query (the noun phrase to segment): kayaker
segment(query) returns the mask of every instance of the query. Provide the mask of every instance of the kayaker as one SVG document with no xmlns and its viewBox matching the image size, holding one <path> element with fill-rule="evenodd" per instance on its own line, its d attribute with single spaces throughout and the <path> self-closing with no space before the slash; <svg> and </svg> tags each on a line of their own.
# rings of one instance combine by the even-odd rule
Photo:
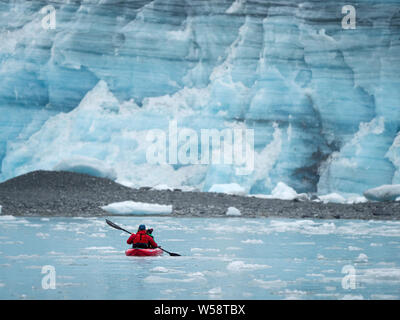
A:
<svg viewBox="0 0 400 320">
<path fill-rule="evenodd" d="M 154 235 L 152 234 L 153 230 L 153 228 L 148 229 L 146 231 L 147 235 L 149 235 L 154 241 Z M 154 247 L 150 245 L 150 248 L 152 248 Z"/>
<path fill-rule="evenodd" d="M 148 235 L 146 229 L 145 225 L 141 224 L 138 229 L 138 232 L 135 234 L 131 234 L 131 235 L 127 241 L 128 244 L 132 244 L 132 248 L 148 248 L 152 247 L 153 248 L 157 248 L 158 246 L 151 236 Z"/>
<path fill-rule="evenodd" d="M 153 234 L 152 236 L 153 228 L 149 228 L 151 229 L 147 229 L 146 232 L 149 236 L 153 238 L 154 241 L 154 236 Z"/>
</svg>

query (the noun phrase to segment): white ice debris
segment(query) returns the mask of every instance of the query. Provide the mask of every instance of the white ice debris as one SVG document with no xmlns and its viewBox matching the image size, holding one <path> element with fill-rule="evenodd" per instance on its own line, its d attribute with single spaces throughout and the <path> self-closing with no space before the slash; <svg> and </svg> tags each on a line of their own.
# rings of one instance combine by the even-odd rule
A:
<svg viewBox="0 0 400 320">
<path fill-rule="evenodd" d="M 368 256 L 366 254 L 362 253 L 360 253 L 356 260 L 358 262 L 368 262 Z"/>
<path fill-rule="evenodd" d="M 330 194 L 319 196 L 319 199 L 324 203 L 346 203 L 346 199 L 344 197 L 337 193 L 330 193 Z"/>
<path fill-rule="evenodd" d="M 252 264 L 246 264 L 245 262 L 241 261 L 233 261 L 229 263 L 227 267 L 227 270 L 235 272 L 246 271 L 258 270 L 263 269 L 270 268 L 272 267 L 268 265 Z"/>
<path fill-rule="evenodd" d="M 246 193 L 245 189 L 238 184 L 236 183 L 232 183 L 230 184 L 214 184 L 209 190 L 209 192 L 225 193 L 228 194 L 245 195 Z"/>
<path fill-rule="evenodd" d="M 397 201 L 397 200 L 400 196 L 400 184 L 397 184 L 393 185 L 384 185 L 364 191 L 364 195 L 367 199 L 375 201 Z"/>
<path fill-rule="evenodd" d="M 276 186 L 272 191 L 270 195 L 260 194 L 255 194 L 249 195 L 255 197 L 267 199 L 271 199 L 290 200 L 294 200 L 296 199 L 300 201 L 304 201 L 309 200 L 309 198 L 307 194 L 303 193 L 298 194 L 293 188 L 287 185 L 283 182 L 278 182 Z"/>
<path fill-rule="evenodd" d="M 248 244 L 261 244 L 265 243 L 261 240 L 255 239 L 249 239 L 245 240 L 242 240 L 241 243 Z"/>
<path fill-rule="evenodd" d="M 135 214 L 139 215 L 144 214 L 157 214 L 159 215 L 164 214 L 168 214 L 172 213 L 172 205 L 165 205 L 149 203 L 136 202 L 132 201 L 125 201 L 121 202 L 112 203 L 106 206 L 102 206 L 101 208 L 106 211 L 113 214 L 131 214 L 135 215 Z"/>
<path fill-rule="evenodd" d="M 241 216 L 241 214 L 240 210 L 234 207 L 229 207 L 227 210 L 226 215 L 231 216 Z"/>
</svg>

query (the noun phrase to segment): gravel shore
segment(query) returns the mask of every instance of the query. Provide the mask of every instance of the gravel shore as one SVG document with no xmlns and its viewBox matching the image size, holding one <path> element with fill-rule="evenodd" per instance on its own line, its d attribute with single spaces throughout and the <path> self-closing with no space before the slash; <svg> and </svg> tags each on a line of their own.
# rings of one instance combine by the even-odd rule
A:
<svg viewBox="0 0 400 320">
<path fill-rule="evenodd" d="M 58 171 L 35 171 L 9 180 L 0 184 L 0 203 L 3 215 L 28 216 L 109 216 L 110 214 L 99 208 L 110 203 L 131 200 L 141 202 L 173 205 L 172 216 L 187 217 L 226 217 L 227 207 L 235 207 L 240 210 L 243 217 L 270 217 L 293 218 L 388 220 L 400 220 L 400 202 L 371 202 L 355 204 L 340 204 L 332 203 L 326 204 L 310 201 L 294 201 L 260 198 L 203 192 L 183 192 L 179 190 L 153 190 L 149 188 L 134 189 L 121 185 L 110 180 L 77 173 Z"/>
</svg>

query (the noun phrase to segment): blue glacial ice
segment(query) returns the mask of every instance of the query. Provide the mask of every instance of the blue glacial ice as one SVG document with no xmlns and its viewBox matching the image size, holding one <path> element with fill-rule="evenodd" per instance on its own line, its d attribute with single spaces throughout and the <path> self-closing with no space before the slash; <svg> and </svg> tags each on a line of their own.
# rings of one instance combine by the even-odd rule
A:
<svg viewBox="0 0 400 320">
<path fill-rule="evenodd" d="M 365 0 L 356 2 L 357 16 L 356 29 L 343 29 L 341 25 L 343 3 L 332 0 L 324 2 L 291 0 L 278 4 L 265 1 L 252 2 L 237 0 L 209 1 L 185 0 L 121 1 L 117 4 L 107 0 L 56 2 L 56 28 L 47 30 L 42 27 L 43 14 L 39 12 L 48 2 L 19 0 L 0 3 L 0 178 L 4 180 L 32 170 L 66 168 L 97 174 L 110 173 L 119 182 L 134 186 L 150 186 L 193 187 L 207 191 L 214 185 L 238 184 L 249 194 L 270 194 L 280 181 L 299 192 L 360 194 L 367 189 L 400 182 L 400 1 Z M 250 175 L 236 175 L 234 165 L 152 164 L 146 161 L 146 133 L 151 129 L 168 131 L 170 120 L 175 120 L 180 128 L 191 128 L 199 134 L 202 129 L 254 129 L 255 168 Z"/>
</svg>

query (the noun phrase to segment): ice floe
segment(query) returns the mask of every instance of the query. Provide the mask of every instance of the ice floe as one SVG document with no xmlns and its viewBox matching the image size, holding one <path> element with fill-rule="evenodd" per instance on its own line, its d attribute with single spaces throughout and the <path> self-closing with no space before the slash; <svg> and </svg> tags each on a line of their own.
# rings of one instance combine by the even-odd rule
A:
<svg viewBox="0 0 400 320">
<path fill-rule="evenodd" d="M 113 214 L 132 215 L 154 214 L 155 215 L 163 215 L 172 213 L 172 205 L 165 205 L 150 203 L 146 203 L 130 201 L 122 201 L 124 202 L 119 202 L 108 204 L 110 205 L 102 206 L 101 208 L 106 211 Z"/>
<path fill-rule="evenodd" d="M 384 185 L 364 191 L 364 195 L 367 199 L 377 201 L 396 201 L 398 200 L 396 199 L 400 197 L 400 184 L 395 184 L 397 185 Z"/>
</svg>

